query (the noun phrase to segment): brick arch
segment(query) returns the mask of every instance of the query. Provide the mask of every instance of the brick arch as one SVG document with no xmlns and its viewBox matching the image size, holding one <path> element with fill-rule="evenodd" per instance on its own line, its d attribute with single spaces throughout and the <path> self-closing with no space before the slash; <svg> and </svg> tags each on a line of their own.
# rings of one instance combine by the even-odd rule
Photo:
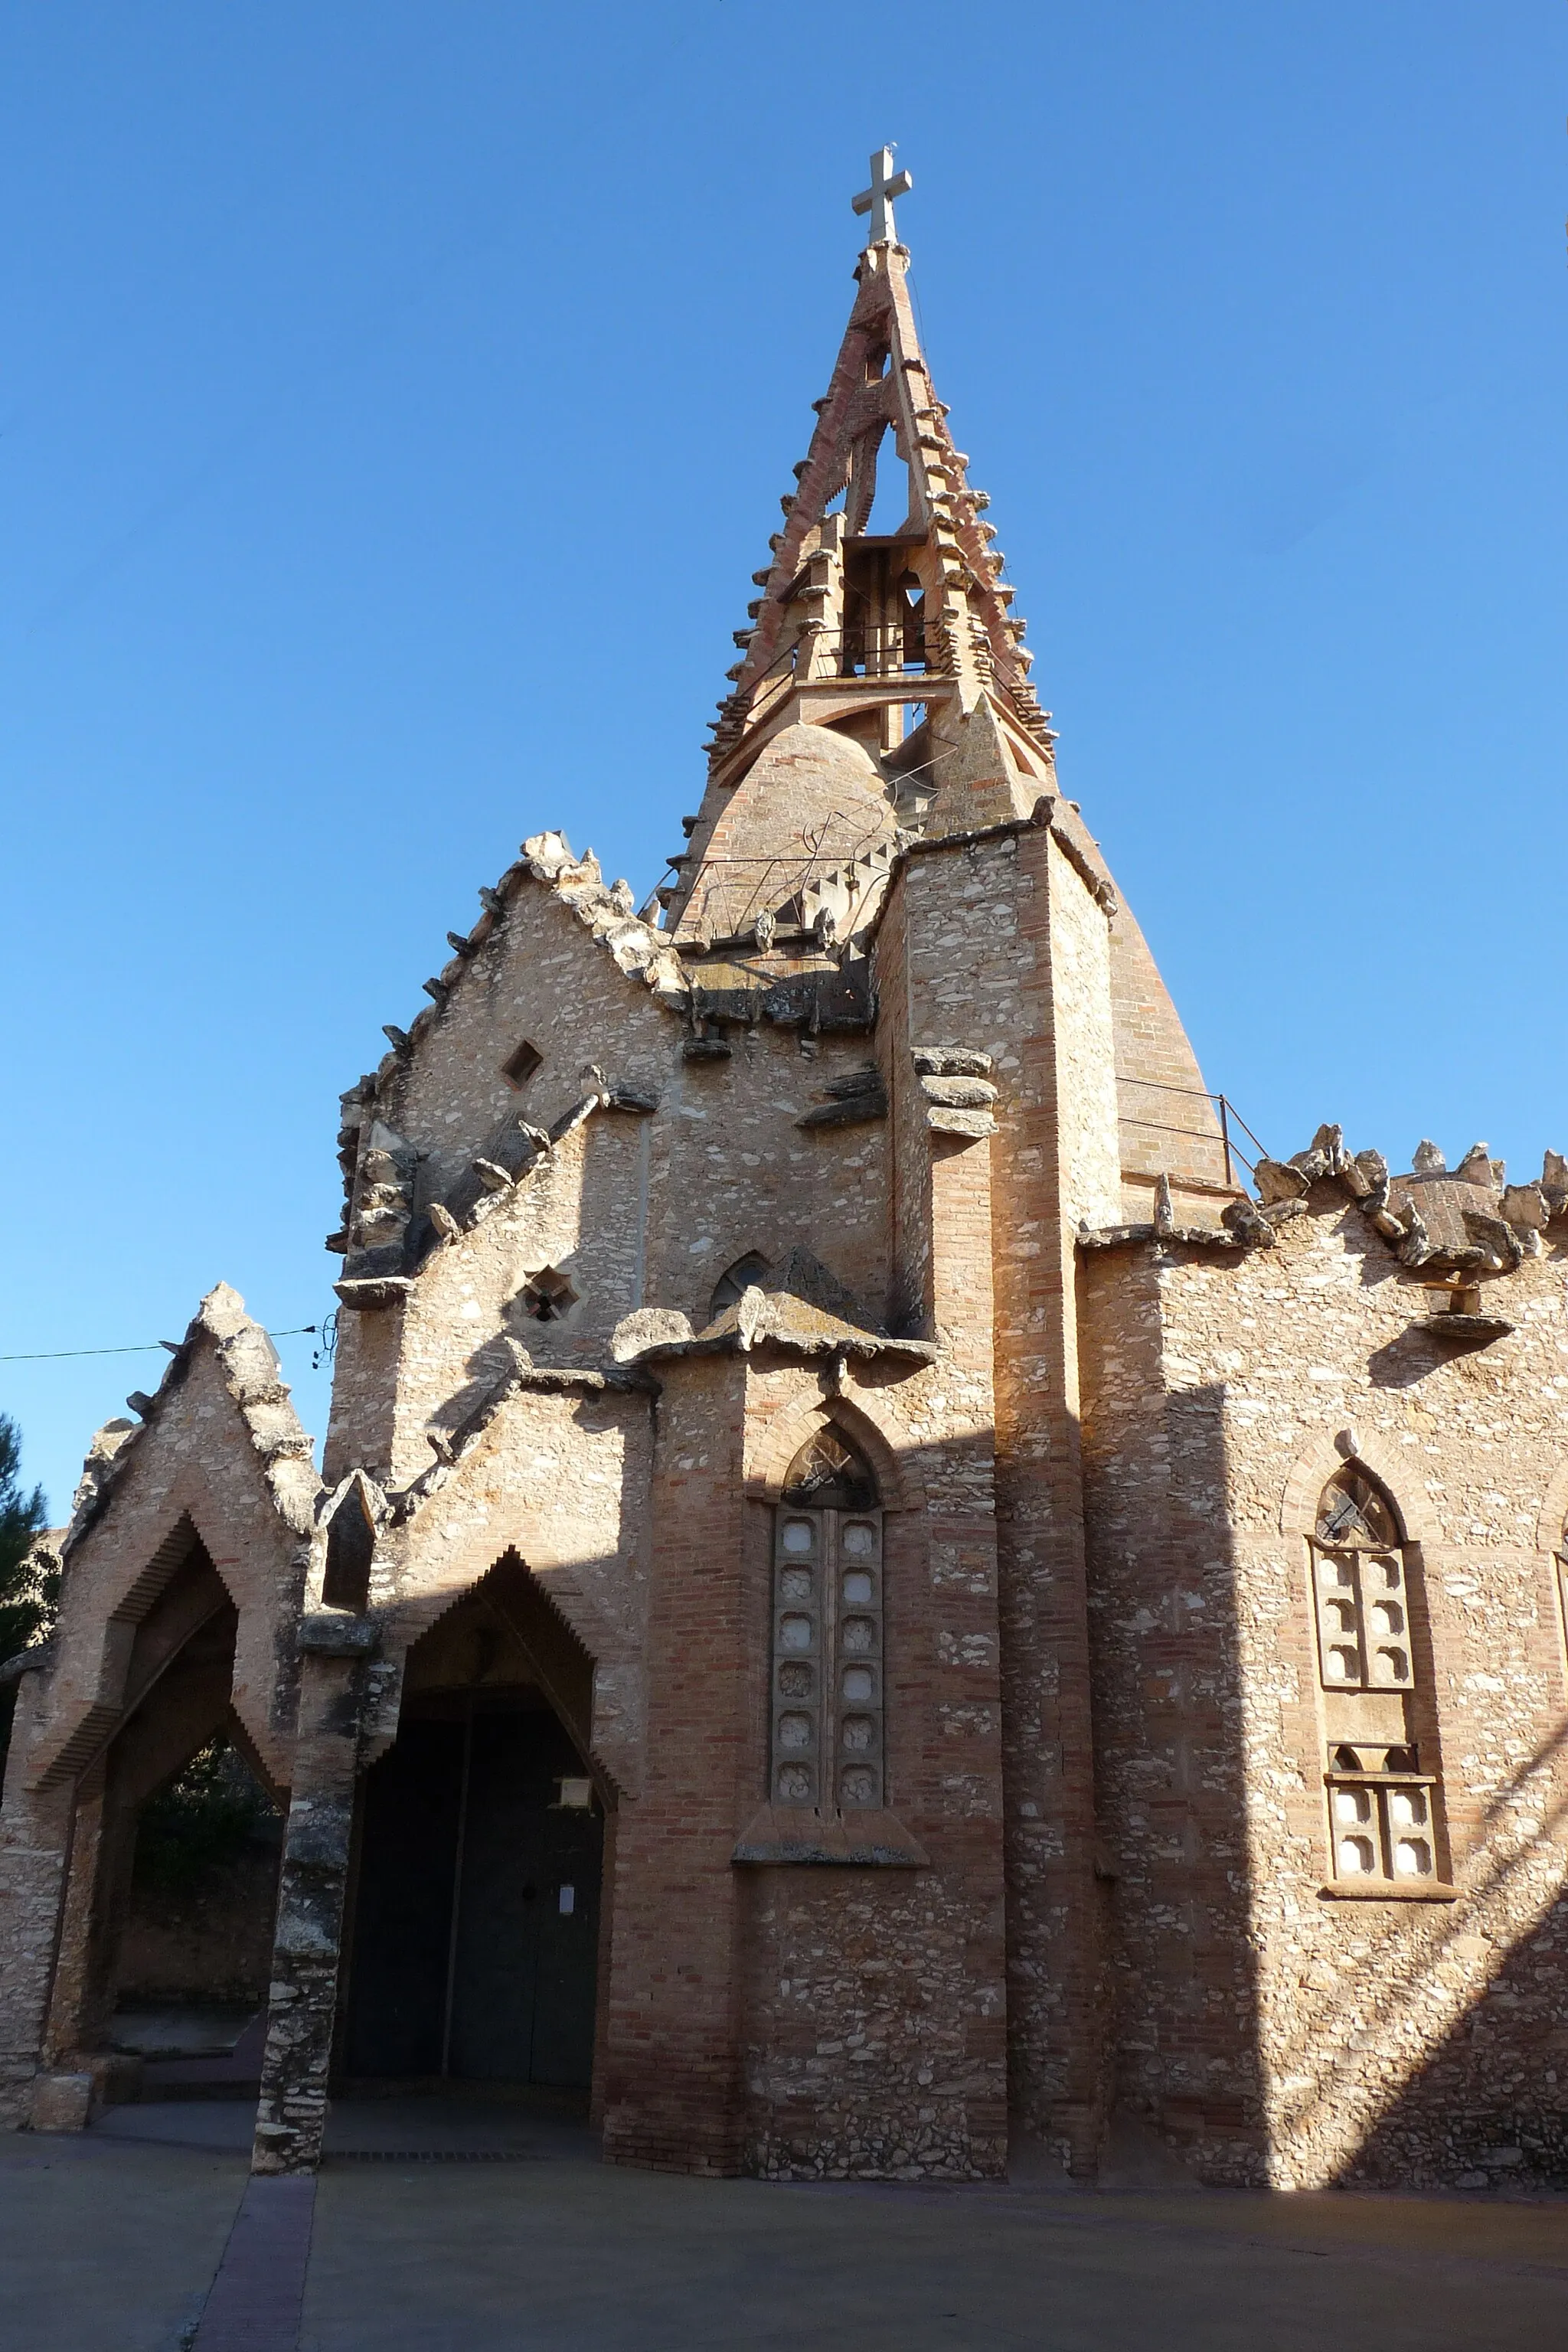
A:
<svg viewBox="0 0 1568 2352">
<path fill-rule="evenodd" d="M 613 1811 L 622 1785 L 593 1740 L 593 1710 L 595 1657 L 557 1598 L 512 1546 L 506 1546 L 484 1573 L 461 1590 L 442 1595 L 442 1605 L 429 1612 L 401 1650 L 404 1665 L 419 1642 L 428 1638 L 457 1609 L 477 1598 L 486 1599 L 531 1664 L 556 1716 L 582 1754 L 608 1811 Z"/>
<path fill-rule="evenodd" d="M 289 1753 L 269 1710 L 279 1630 L 289 1622 L 289 1595 L 279 1589 L 277 1553 L 258 1559 L 256 1533 L 226 1509 L 221 1490 L 185 1470 L 171 1482 L 144 1517 L 139 1509 L 135 1482 L 141 1465 L 132 1465 L 130 1476 L 112 1490 L 102 1511 L 68 1552 L 67 1606 L 62 1614 L 60 1688 L 83 1687 L 95 1695 L 59 1717 L 36 1769 L 36 1786 L 53 1785 L 74 1775 L 83 1757 L 97 1751 L 126 1713 L 122 1660 L 117 1675 L 112 1655 L 119 1629 L 135 1628 L 147 1618 L 193 1551 L 200 1549 L 237 1614 L 233 1710 L 271 1786 L 287 1785 Z M 75 1565 L 79 1591 L 92 1579 L 92 1555 L 101 1548 L 112 1563 L 94 1600 L 78 1617 L 70 1607 L 70 1565 Z M 300 1543 L 274 1516 L 266 1538 L 276 1536 L 279 1551 L 300 1552 Z"/>
<path fill-rule="evenodd" d="M 1433 1514 L 1423 1487 L 1409 1475 L 1415 1465 L 1407 1453 L 1378 1433 L 1356 1433 L 1353 1448 L 1345 1452 L 1334 1436 L 1322 1432 L 1299 1454 L 1286 1482 L 1279 1509 L 1280 1533 L 1310 1539 L 1316 1523 L 1316 1508 L 1323 1488 L 1336 1473 L 1352 1463 L 1370 1473 L 1390 1495 L 1406 1542 L 1427 1544 L 1442 1540 L 1442 1530 Z"/>
<path fill-rule="evenodd" d="M 163 1530 L 150 1548 L 144 1543 L 138 1548 L 142 1563 L 106 1610 L 102 1622 L 140 1623 L 149 1613 L 193 1549 L 202 1548 L 237 1609 L 240 1601 L 214 1555 L 214 1550 L 199 1525 L 189 1496 L 173 1493 L 156 1523 Z"/>
<path fill-rule="evenodd" d="M 580 1745 L 609 1811 L 620 1794 L 635 1793 L 640 1779 L 636 1727 L 613 1718 L 608 1738 L 601 1736 L 595 1722 L 600 1668 L 606 1668 L 617 1685 L 622 1712 L 640 1719 L 641 1704 L 627 1709 L 626 1686 L 640 1671 L 633 1643 L 585 1589 L 574 1566 L 551 1552 L 545 1515 L 528 1514 L 503 1540 L 482 1527 L 443 1564 L 442 1582 L 368 1612 L 380 1632 L 379 1659 L 394 1670 L 362 1760 L 374 1763 L 395 1740 L 402 1703 L 404 1673 L 409 1653 L 449 1614 L 508 1566 L 525 1570 L 538 1601 L 587 1662 L 591 1690 L 584 1721 L 569 1721 L 552 1693 L 551 1701 Z"/>
<path fill-rule="evenodd" d="M 394 1602 L 368 1611 L 380 1627 L 384 1655 L 399 1658 L 456 1604 L 468 1596 L 508 1557 L 517 1558 L 547 1592 L 551 1605 L 590 1655 L 601 1659 L 621 1652 L 626 1636 L 585 1586 L 575 1559 L 565 1559 L 549 1542 L 549 1513 L 526 1509 L 510 1515 L 502 1534 L 481 1523 L 438 1560 L 439 1583 L 420 1586 L 416 1581 Z M 417 1580 L 421 1565 L 430 1568 L 428 1557 L 415 1553 L 414 1580 Z M 440 1498 L 448 1500 L 454 1490 L 448 1486 Z"/>
<path fill-rule="evenodd" d="M 224 1512 L 221 1490 L 184 1471 L 169 1484 L 132 1542 L 116 1529 L 136 1512 L 135 1490 L 130 1481 L 110 1496 L 104 1511 L 67 1552 L 68 1571 L 80 1555 L 84 1561 L 100 1544 L 111 1552 L 125 1549 L 126 1564 L 99 1595 L 103 1620 L 139 1622 L 148 1613 L 193 1545 L 200 1544 L 241 1615 L 257 1604 L 233 1572 L 247 1546 L 247 1536 Z"/>
<path fill-rule="evenodd" d="M 1568 1552 L 1568 1460 L 1564 1460 L 1546 1487 L 1537 1529 L 1537 1546 L 1541 1551 L 1549 1554 Z"/>
<path fill-rule="evenodd" d="M 815 1433 L 824 1425 L 838 1427 L 866 1457 L 875 1475 L 882 1505 L 889 1510 L 920 1509 L 924 1502 L 923 1487 L 879 1418 L 870 1409 L 873 1399 L 861 1393 L 852 1399 L 842 1393 L 827 1397 L 804 1397 L 774 1416 L 759 1433 L 745 1475 L 745 1492 L 752 1499 L 777 1504 L 791 1463 Z"/>
<path fill-rule="evenodd" d="M 466 1561 L 456 1580 L 407 1598 L 384 1610 L 371 1609 L 381 1632 L 380 1657 L 404 1662 L 416 1645 L 433 1633 L 451 1612 L 471 1600 L 491 1578 L 509 1568 L 526 1570 L 548 1609 L 572 1641 L 591 1659 L 599 1654 L 561 1586 L 561 1571 L 523 1549 L 516 1540 L 504 1541 L 498 1549 L 492 1538 L 483 1553 L 484 1565 L 476 1569 Z"/>
<path fill-rule="evenodd" d="M 132 1675 L 134 1636 L 184 1570 L 197 1560 L 202 1581 L 214 1583 L 238 1617 L 237 1602 L 187 1508 L 176 1508 L 162 1521 L 163 1531 L 151 1549 L 141 1551 L 142 1564 L 112 1604 L 91 1616 L 78 1641 L 94 1672 L 80 1678 L 93 1696 L 79 1701 L 68 1716 L 62 1707 L 53 1738 L 34 1767 L 30 1786 L 44 1791 L 76 1781 L 91 1763 L 100 1760 L 110 1743 L 153 1687 L 134 1688 Z M 197 1616 L 186 1634 L 201 1630 L 205 1618 Z M 207 1613 L 223 1603 L 208 1602 Z"/>
</svg>

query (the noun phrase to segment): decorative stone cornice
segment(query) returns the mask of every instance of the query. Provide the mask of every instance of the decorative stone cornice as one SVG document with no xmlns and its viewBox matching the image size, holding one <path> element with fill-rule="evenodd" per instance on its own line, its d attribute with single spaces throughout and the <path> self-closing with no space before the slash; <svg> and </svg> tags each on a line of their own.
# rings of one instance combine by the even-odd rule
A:
<svg viewBox="0 0 1568 2352">
<path fill-rule="evenodd" d="M 1561 1156 L 1548 1150 L 1542 1180 L 1525 1186 L 1506 1186 L 1503 1163 L 1490 1160 L 1483 1144 L 1475 1145 L 1451 1172 L 1435 1144 L 1423 1142 L 1407 1174 L 1392 1176 L 1384 1155 L 1372 1150 L 1350 1155 L 1340 1126 L 1324 1124 L 1307 1149 L 1283 1162 L 1260 1158 L 1253 1173 L 1266 1216 L 1303 1204 L 1315 1183 L 1335 1181 L 1405 1265 L 1481 1279 L 1509 1274 L 1542 1247 L 1542 1236 L 1552 1223 L 1568 1217 L 1568 1187 L 1555 1183 Z"/>
</svg>

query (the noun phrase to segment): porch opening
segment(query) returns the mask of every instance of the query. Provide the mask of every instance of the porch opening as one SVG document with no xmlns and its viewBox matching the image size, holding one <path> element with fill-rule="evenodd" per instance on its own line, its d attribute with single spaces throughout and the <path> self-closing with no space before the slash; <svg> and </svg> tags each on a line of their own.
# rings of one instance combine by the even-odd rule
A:
<svg viewBox="0 0 1568 2352">
<path fill-rule="evenodd" d="M 404 2090 L 474 2084 L 586 2093 L 594 2072 L 605 1815 L 583 1752 L 592 1664 L 519 1564 L 496 1570 L 410 1653 L 398 1738 L 363 1779 L 350 1899 L 349 1967 L 338 2072 L 346 2090 L 394 2084 Z"/>
<path fill-rule="evenodd" d="M 144 2062 L 138 2075 L 111 2078 L 110 2098 L 214 2095 L 227 2085 L 239 2095 L 258 2079 L 282 1833 L 279 1792 L 268 1788 L 231 1701 L 237 1617 L 232 1599 L 193 1528 L 182 1521 L 144 1578 L 155 1597 L 117 1622 L 127 1654 L 121 1717 L 97 1756 L 81 1759 L 72 1866 L 80 1892 L 68 1902 L 51 2007 L 49 2044 L 64 2060 L 100 2054 Z"/>
</svg>

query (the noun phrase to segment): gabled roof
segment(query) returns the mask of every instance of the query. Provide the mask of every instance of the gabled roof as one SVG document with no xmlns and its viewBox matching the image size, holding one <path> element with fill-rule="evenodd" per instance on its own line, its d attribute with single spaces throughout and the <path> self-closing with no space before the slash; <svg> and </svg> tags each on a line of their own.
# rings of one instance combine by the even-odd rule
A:
<svg viewBox="0 0 1568 2352">
<path fill-rule="evenodd" d="M 392 1047 L 376 1067 L 342 1094 L 339 1157 L 344 1181 L 345 1218 L 352 1208 L 360 1151 L 360 1130 L 407 1058 L 438 1025 L 453 995 L 463 986 L 468 965 L 505 924 L 510 905 L 529 880 L 545 886 L 632 982 L 640 982 L 668 1008 L 685 1016 L 689 992 L 686 973 L 668 937 L 634 914 L 634 895 L 625 879 L 606 885 L 593 849 L 576 858 L 563 833 L 548 829 L 523 841 L 520 857 L 496 881 L 479 889 L 483 910 L 467 934 L 447 933 L 454 954 L 439 971 L 422 984 L 431 1001 L 405 1028 L 384 1024 Z M 342 1249 L 342 1234 L 328 1243 Z"/>
<path fill-rule="evenodd" d="M 313 1528 L 317 1498 L 323 1490 L 311 1457 L 313 1442 L 300 1423 L 268 1334 L 247 1314 L 240 1295 L 222 1282 L 205 1297 L 153 1395 L 134 1392 L 130 1400 L 141 1421 L 112 1420 L 96 1433 L 89 1452 L 60 1549 L 64 1559 L 106 1510 L 114 1490 L 184 1380 L 197 1349 L 208 1344 L 250 1435 L 279 1516 L 293 1532 L 304 1536 Z"/>
<path fill-rule="evenodd" d="M 431 1001 L 405 1029 L 386 1024 L 393 1051 L 342 1099 L 358 1101 L 395 1074 L 400 1059 L 438 1024 L 449 998 L 462 984 L 468 964 L 505 922 L 508 904 L 529 879 L 546 885 L 629 977 L 638 979 L 671 1007 L 683 1008 L 688 983 L 668 939 L 636 916 L 634 895 L 625 879 L 606 886 L 593 849 L 577 859 L 563 833 L 547 829 L 524 840 L 520 856 L 492 886 L 479 888 L 484 911 L 466 935 L 447 933 L 455 952 L 438 973 L 422 983 Z"/>
</svg>

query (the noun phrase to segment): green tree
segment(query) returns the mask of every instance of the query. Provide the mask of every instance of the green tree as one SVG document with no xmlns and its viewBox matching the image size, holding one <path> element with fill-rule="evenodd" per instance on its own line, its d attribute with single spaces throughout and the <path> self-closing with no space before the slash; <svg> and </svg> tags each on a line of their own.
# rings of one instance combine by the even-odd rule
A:
<svg viewBox="0 0 1568 2352">
<path fill-rule="evenodd" d="M 225 1732 L 220 1732 L 189 1761 L 174 1780 L 147 1801 L 140 1816 L 133 1873 L 138 1886 L 157 1895 L 185 1896 L 200 1889 L 204 1880 L 231 1865 L 247 1846 L 258 1839 L 273 1843 L 281 1831 L 281 1819 Z"/>
<path fill-rule="evenodd" d="M 37 1539 L 47 1522 L 42 1486 L 25 1492 L 20 1481 L 21 1437 L 15 1421 L 0 1413 L 0 1662 L 25 1649 L 52 1631 L 58 1609 L 60 1572 L 50 1558 L 36 1551 Z M 0 1771 L 8 1745 L 16 1696 L 16 1684 L 0 1685 Z"/>
</svg>

